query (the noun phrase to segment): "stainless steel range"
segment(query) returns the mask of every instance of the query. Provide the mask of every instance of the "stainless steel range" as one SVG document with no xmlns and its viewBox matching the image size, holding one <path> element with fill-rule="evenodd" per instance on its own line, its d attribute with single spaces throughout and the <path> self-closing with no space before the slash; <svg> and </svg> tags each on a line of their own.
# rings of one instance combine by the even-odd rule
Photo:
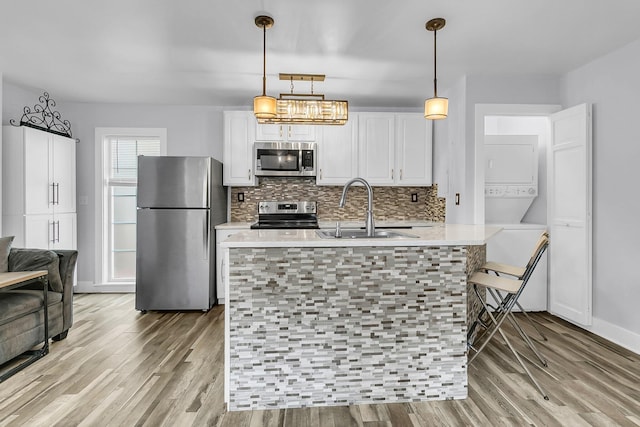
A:
<svg viewBox="0 0 640 427">
<path fill-rule="evenodd" d="M 315 229 L 319 228 L 317 219 L 316 202 L 306 201 L 263 201 L 258 203 L 258 222 L 251 226 L 252 229 Z"/>
</svg>

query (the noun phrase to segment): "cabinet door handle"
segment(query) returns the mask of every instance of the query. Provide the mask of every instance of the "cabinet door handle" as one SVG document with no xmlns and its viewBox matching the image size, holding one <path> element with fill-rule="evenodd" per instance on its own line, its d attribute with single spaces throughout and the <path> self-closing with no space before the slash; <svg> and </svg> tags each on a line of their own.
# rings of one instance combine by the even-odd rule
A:
<svg viewBox="0 0 640 427">
<path fill-rule="evenodd" d="M 56 242 L 59 243 L 60 241 L 60 220 L 56 221 Z"/>
<path fill-rule="evenodd" d="M 404 170 L 400 169 L 400 180 L 404 179 L 403 178 L 403 171 Z"/>
<path fill-rule="evenodd" d="M 279 134 L 281 138 L 283 136 L 283 132 L 282 125 L 280 125 L 279 130 Z"/>
<path fill-rule="evenodd" d="M 394 169 L 391 169 L 391 177 L 393 180 L 394 174 Z"/>
<path fill-rule="evenodd" d="M 52 183 L 51 185 L 52 189 L 51 198 L 50 204 L 53 205 L 55 204 L 56 195 L 55 194 L 55 183 Z"/>
<path fill-rule="evenodd" d="M 49 223 L 50 227 L 49 229 L 50 235 L 49 242 L 53 244 L 55 244 L 55 221 L 50 221 Z"/>
<path fill-rule="evenodd" d="M 319 170 L 320 179 L 322 179 L 322 169 Z"/>
<path fill-rule="evenodd" d="M 248 179 L 251 179 L 251 169 L 248 169 Z"/>
<path fill-rule="evenodd" d="M 225 274 L 225 260 L 224 253 L 221 258 L 220 273 L 221 281 L 223 285 L 226 285 Z"/>
<path fill-rule="evenodd" d="M 56 195 L 55 204 L 59 205 L 59 183 L 57 183 L 55 184 L 56 188 Z"/>
</svg>

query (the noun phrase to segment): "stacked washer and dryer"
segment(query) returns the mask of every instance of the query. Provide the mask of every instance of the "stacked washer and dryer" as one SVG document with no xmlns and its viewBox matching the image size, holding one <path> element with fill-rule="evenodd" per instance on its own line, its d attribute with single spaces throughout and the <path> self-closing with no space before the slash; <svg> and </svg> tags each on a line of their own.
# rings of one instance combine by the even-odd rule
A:
<svg viewBox="0 0 640 427">
<path fill-rule="evenodd" d="M 487 246 L 487 259 L 499 262 L 522 266 L 526 264 L 541 233 L 547 229 L 546 224 L 524 223 L 522 221 L 534 201 L 538 197 L 539 135 L 485 135 L 485 223 L 500 225 L 504 230 L 490 240 Z M 547 309 L 547 265 L 545 256 L 540 262 L 519 300 L 523 308 L 528 311 L 543 311 Z"/>
</svg>

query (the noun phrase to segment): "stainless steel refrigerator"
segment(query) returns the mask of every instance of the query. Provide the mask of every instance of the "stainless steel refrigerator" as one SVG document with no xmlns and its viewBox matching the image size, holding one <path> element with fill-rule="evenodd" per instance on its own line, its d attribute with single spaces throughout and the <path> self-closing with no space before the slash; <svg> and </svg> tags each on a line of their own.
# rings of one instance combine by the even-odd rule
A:
<svg viewBox="0 0 640 427">
<path fill-rule="evenodd" d="M 205 157 L 168 157 L 139 156 L 138 161 L 136 286 L 136 309 L 141 311 L 152 310 L 208 310 L 217 303 L 215 280 L 215 226 L 226 221 L 226 190 L 222 185 L 222 164 L 213 158 Z"/>
</svg>

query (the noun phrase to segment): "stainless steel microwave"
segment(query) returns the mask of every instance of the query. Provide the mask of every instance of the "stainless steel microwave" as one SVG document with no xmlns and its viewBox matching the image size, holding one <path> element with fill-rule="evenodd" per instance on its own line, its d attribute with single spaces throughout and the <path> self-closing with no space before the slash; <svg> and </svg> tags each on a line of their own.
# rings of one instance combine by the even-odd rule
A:
<svg viewBox="0 0 640 427">
<path fill-rule="evenodd" d="M 254 144 L 255 166 L 255 175 L 260 176 L 316 176 L 316 144 L 311 142 L 257 142 Z"/>
</svg>

